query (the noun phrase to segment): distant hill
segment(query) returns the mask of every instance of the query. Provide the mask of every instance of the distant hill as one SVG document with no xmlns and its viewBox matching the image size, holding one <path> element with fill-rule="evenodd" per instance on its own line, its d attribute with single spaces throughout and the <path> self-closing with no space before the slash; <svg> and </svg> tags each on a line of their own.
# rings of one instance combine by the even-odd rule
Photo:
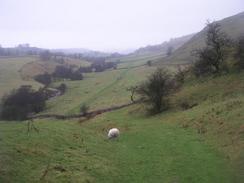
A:
<svg viewBox="0 0 244 183">
<path fill-rule="evenodd" d="M 193 56 L 191 56 L 192 49 L 193 50 L 204 47 L 205 46 L 206 30 L 207 32 L 206 26 L 203 30 L 193 36 L 192 38 L 179 48 L 173 52 L 173 53 L 170 57 L 164 58 L 159 59 L 158 64 L 165 62 L 176 63 L 187 63 L 195 61 Z M 223 19 L 219 21 L 215 21 L 220 24 L 223 31 L 234 40 L 243 35 L 244 35 L 244 12 L 243 12 L 236 15 Z"/>
<path fill-rule="evenodd" d="M 195 34 L 192 34 L 184 36 L 177 38 L 173 38 L 168 41 L 166 41 L 160 44 L 156 45 L 151 45 L 144 47 L 142 47 L 134 51 L 132 54 L 140 55 L 144 55 L 157 54 L 165 55 L 169 47 L 172 47 L 174 51 L 175 50 L 182 46 L 185 43 L 191 39 L 194 35 Z"/>
<path fill-rule="evenodd" d="M 19 44 L 18 46 L 14 47 L 12 47 L 4 48 L 0 46 L 0 56 L 7 57 L 26 56 L 29 55 L 37 55 L 44 51 L 44 49 L 35 47 L 30 47 L 29 44 Z"/>
<path fill-rule="evenodd" d="M 65 54 L 82 54 L 83 56 L 90 57 L 107 57 L 111 55 L 111 53 L 109 53 L 97 51 L 81 48 L 65 48 L 63 49 L 52 49 L 49 51 L 54 52 L 61 52 Z"/>
</svg>

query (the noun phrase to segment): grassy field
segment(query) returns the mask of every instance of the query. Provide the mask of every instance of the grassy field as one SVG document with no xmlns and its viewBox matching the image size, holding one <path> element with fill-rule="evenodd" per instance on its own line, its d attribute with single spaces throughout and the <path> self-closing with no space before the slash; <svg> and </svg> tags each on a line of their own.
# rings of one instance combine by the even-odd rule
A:
<svg viewBox="0 0 244 183">
<path fill-rule="evenodd" d="M 184 129 L 171 122 L 171 113 L 151 118 L 145 118 L 145 116 L 134 116 L 127 110 L 121 110 L 121 111 L 110 113 L 83 124 L 73 121 L 37 120 L 34 125 L 40 130 L 39 134 L 33 131 L 28 135 L 26 131 L 27 127 L 26 123 L 9 124 L 5 123 L 1 123 L 0 138 L 8 140 L 0 141 L 1 149 L 0 169 L 2 175 L 0 179 L 3 182 L 37 182 L 41 180 L 44 182 L 139 182 L 194 182 L 198 183 L 213 182 L 232 182 L 233 174 L 231 167 L 221 154 L 205 143 L 201 137 L 189 129 Z M 122 132 L 120 140 L 110 141 L 106 140 L 106 130 L 111 126 L 116 126 L 120 128 Z"/>
<path fill-rule="evenodd" d="M 171 109 L 159 115 L 151 117 L 146 115 L 143 106 L 136 105 L 116 111 L 103 114 L 83 123 L 78 120 L 59 120 L 49 119 L 35 120 L 34 125 L 39 130 L 39 134 L 33 129 L 27 134 L 27 122 L 0 122 L 0 182 L 82 182 L 87 183 L 104 182 L 161 182 L 170 183 L 174 182 L 187 183 L 230 183 L 234 182 L 241 183 L 244 178 L 243 172 L 244 166 L 244 73 L 234 73 L 214 78 L 210 77 L 198 80 L 192 78 L 188 80 L 180 91 L 171 96 Z M 124 61 L 124 66 L 129 69 L 113 70 L 100 73 L 86 74 L 83 81 L 63 81 L 69 86 L 66 94 L 48 101 L 48 107 L 44 113 L 77 113 L 82 103 L 87 103 L 92 109 L 96 109 L 129 102 L 129 93 L 125 90 L 129 86 L 137 84 L 145 79 L 156 68 L 146 66 L 131 68 L 132 64 Z M 106 139 L 107 131 L 112 127 L 118 127 L 122 133 L 119 139 L 110 141 Z M 186 110 L 182 108 L 182 103 L 195 104 L 195 107 Z M 137 65 L 145 63 L 144 59 L 133 64 Z M 57 86 L 61 82 L 56 82 L 52 84 Z"/>
<path fill-rule="evenodd" d="M 41 61 L 37 57 L 33 56 L 34 57 L 27 56 L 29 57 L 0 57 L 0 98 L 5 94 L 9 93 L 12 89 L 15 89 L 22 85 L 31 85 L 34 87 L 33 88 L 37 89 L 42 86 L 42 85 L 37 82 L 33 80 L 33 76 L 47 72 L 53 72 L 55 68 L 57 65 L 57 63 L 53 62 L 46 63 Z M 67 64 L 81 66 L 88 66 L 90 63 L 86 61 L 82 60 L 73 59 L 69 59 L 64 62 Z"/>
<path fill-rule="evenodd" d="M 60 65 L 59 63 L 51 60 L 49 61 L 41 61 L 40 59 L 36 58 L 36 60 L 31 62 L 27 62 L 26 64 L 21 67 L 20 71 L 22 78 L 29 79 L 39 74 L 49 73 L 53 73 L 55 70 L 56 66 Z M 63 64 L 72 65 L 74 65 L 78 67 L 83 66 L 89 66 L 90 64 L 90 63 L 84 60 L 74 59 L 69 58 L 65 58 Z"/>
<path fill-rule="evenodd" d="M 104 108 L 116 105 L 123 104 L 130 102 L 130 92 L 126 90 L 128 87 L 133 86 L 144 80 L 147 76 L 155 70 L 155 67 L 149 67 L 145 66 L 131 69 L 115 70 L 108 71 L 100 73 L 96 73 L 86 74 L 84 80 L 80 81 L 68 81 L 64 82 L 68 86 L 68 90 L 63 96 L 53 99 L 48 102 L 48 109 L 44 113 L 75 113 L 79 112 L 79 107 L 84 103 L 90 106 L 90 110 Z M 58 85 L 63 82 L 57 82 L 53 85 Z"/>
<path fill-rule="evenodd" d="M 120 65 L 119 63 L 118 68 L 122 68 L 126 67 L 131 66 L 131 67 L 138 66 L 145 64 L 149 61 L 153 61 L 163 57 L 166 55 L 159 53 L 148 53 L 146 54 L 132 54 L 124 56 L 120 58 L 115 58 L 109 59 L 106 61 L 111 61 L 113 62 L 120 61 Z"/>
<path fill-rule="evenodd" d="M 21 75 L 20 69 L 27 63 L 36 61 L 36 57 L 13 57 L 11 58 L 0 58 L 0 98 L 5 94 L 12 90 L 12 89 L 17 88 L 22 85 L 31 85 L 35 87 L 33 88 L 37 88 L 41 86 L 41 85 L 31 79 L 24 79 Z"/>
<path fill-rule="evenodd" d="M 35 126 L 39 129 L 39 134 L 33 130 L 27 134 L 27 123 L 2 122 L 0 130 L 0 144 L 1 148 L 0 169 L 2 182 L 122 182 L 194 182 L 199 183 L 211 182 L 218 183 L 241 182 L 243 165 L 243 116 L 241 112 L 244 108 L 244 97 L 243 93 L 244 87 L 243 74 L 234 74 L 215 79 L 209 78 L 201 84 L 193 82 L 188 83 L 179 93 L 175 94 L 172 109 L 160 115 L 149 117 L 145 115 L 141 106 L 135 106 L 114 112 L 107 113 L 84 123 L 80 123 L 76 120 L 66 121 L 51 120 L 51 119 L 34 121 Z M 107 130 L 115 126 L 121 130 L 121 136 L 118 140 L 110 141 L 106 139 Z M 191 109 L 183 110 L 178 107 L 183 100 L 198 102 L 197 106 Z M 233 85 L 229 86 L 230 81 Z"/>
<path fill-rule="evenodd" d="M 61 81 L 53 83 L 53 86 L 59 86 L 62 82 L 66 84 L 68 88 L 66 93 L 62 96 L 53 99 L 48 102 L 47 110 L 42 113 L 50 113 L 67 114 L 78 113 L 81 105 L 85 104 L 89 106 L 91 110 L 99 109 L 127 103 L 130 102 L 130 93 L 127 89 L 128 87 L 136 85 L 146 79 L 146 77 L 156 69 L 156 67 L 141 66 L 146 63 L 146 60 L 132 60 L 129 63 L 126 59 L 121 61 L 117 70 L 109 70 L 105 72 L 99 72 L 84 74 L 84 80 L 80 81 Z M 121 68 L 127 68 L 125 69 L 119 69 Z M 133 67 L 138 66 L 140 67 Z"/>
<path fill-rule="evenodd" d="M 156 70 L 156 67 L 144 65 L 148 61 L 147 57 L 140 57 L 136 59 L 134 57 L 126 57 L 120 60 L 121 62 L 116 70 L 110 70 L 103 72 L 84 74 L 85 78 L 81 81 L 61 81 L 53 83 L 53 86 L 57 86 L 64 82 L 67 85 L 68 89 L 66 93 L 62 96 L 48 101 L 47 110 L 42 113 L 50 113 L 67 114 L 78 113 L 81 105 L 85 104 L 89 106 L 91 110 L 99 109 L 123 104 L 130 102 L 130 91 L 127 90 L 129 87 L 137 85 L 146 79 L 152 72 Z M 176 68 L 173 66 L 164 66 L 174 72 Z"/>
</svg>

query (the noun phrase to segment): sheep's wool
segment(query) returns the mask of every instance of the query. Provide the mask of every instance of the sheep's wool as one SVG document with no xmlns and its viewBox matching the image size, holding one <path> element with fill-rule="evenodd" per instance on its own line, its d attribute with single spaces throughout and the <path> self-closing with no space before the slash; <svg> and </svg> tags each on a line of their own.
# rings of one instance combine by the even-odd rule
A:
<svg viewBox="0 0 244 183">
<path fill-rule="evenodd" d="M 118 137 L 120 133 L 118 129 L 117 128 L 113 128 L 111 129 L 110 129 L 108 133 L 108 137 L 109 139 Z"/>
</svg>

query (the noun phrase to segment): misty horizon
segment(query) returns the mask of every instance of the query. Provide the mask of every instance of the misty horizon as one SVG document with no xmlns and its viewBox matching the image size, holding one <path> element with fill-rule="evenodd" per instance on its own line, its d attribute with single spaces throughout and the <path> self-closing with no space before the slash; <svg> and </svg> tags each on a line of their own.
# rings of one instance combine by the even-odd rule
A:
<svg viewBox="0 0 244 183">
<path fill-rule="evenodd" d="M 183 2 L 178 2 L 175 0 L 168 2 L 163 2 L 158 0 L 146 1 L 148 0 L 139 1 L 137 0 L 132 2 L 128 0 L 120 1 L 116 1 L 108 0 L 101 2 L 97 0 L 85 1 L 78 1 L 74 0 L 68 1 L 59 1 L 55 0 L 51 2 L 46 0 L 42 1 L 36 1 L 24 0 L 20 2 L 16 0 L 4 0 L 0 2 L 0 19 L 2 23 L 0 30 L 0 44 L 4 47 L 13 47 L 23 43 L 28 43 L 34 47 L 50 49 L 69 49 L 82 48 L 92 50 L 110 52 L 120 52 L 132 50 L 150 45 L 160 44 L 171 39 L 199 32 L 203 29 L 207 20 L 219 20 L 239 13 L 244 10 L 243 2 L 241 0 L 207 1 L 199 1 L 187 0 Z M 221 3 L 221 9 L 218 7 Z"/>
</svg>

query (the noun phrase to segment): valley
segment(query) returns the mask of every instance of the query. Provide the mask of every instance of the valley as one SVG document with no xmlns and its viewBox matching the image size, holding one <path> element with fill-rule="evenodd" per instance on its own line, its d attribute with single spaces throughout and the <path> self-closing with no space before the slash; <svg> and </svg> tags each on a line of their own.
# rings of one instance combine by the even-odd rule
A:
<svg viewBox="0 0 244 183">
<path fill-rule="evenodd" d="M 104 53 L 90 52 L 100 57 L 88 57 L 81 54 L 71 54 L 66 50 L 70 54 L 50 53 L 50 60 L 41 60 L 40 55 L 30 55 L 11 57 L 0 56 L 0 99 L 23 85 L 30 86 L 36 91 L 44 91 L 48 88 L 58 88 L 61 84 L 65 85 L 65 91 L 62 95 L 49 98 L 45 101 L 45 108 L 41 111 L 31 115 L 41 115 L 50 114 L 65 115 L 84 114 L 84 118 L 65 119 L 45 118 L 29 118 L 22 120 L 0 120 L 0 182 L 6 183 L 17 182 L 54 182 L 111 183 L 115 182 L 126 183 L 131 182 L 200 183 L 241 183 L 244 179 L 243 171 L 244 167 L 244 74 L 242 69 L 237 70 L 232 62 L 237 57 L 231 57 L 234 48 L 227 50 L 230 55 L 227 60 L 231 68 L 220 73 L 211 73 L 197 77 L 194 73 L 191 54 L 192 49 L 202 45 L 202 41 L 206 32 L 206 28 L 198 33 L 178 38 L 173 40 L 175 48 L 171 55 L 166 56 L 166 51 L 172 40 L 158 45 L 141 48 L 131 54 L 115 56 L 109 56 Z M 143 99 L 139 92 L 135 92 L 135 99 L 142 103 L 135 103 L 120 109 L 103 113 L 91 118 L 85 116 L 86 112 L 132 103 L 130 87 L 137 87 L 149 80 L 159 68 L 166 69 L 173 78 L 174 90 L 165 96 L 170 106 L 165 110 L 153 115 L 148 112 L 148 101 Z M 225 31 L 234 38 L 239 38 L 244 31 L 243 19 L 244 12 L 234 16 L 221 20 Z M 56 72 L 58 66 L 65 68 L 72 74 L 76 73 L 85 68 L 92 67 L 90 72 L 82 72 L 81 78 L 58 77 Z M 108 130 L 114 127 L 118 128 L 121 134 L 117 139 L 107 139 Z M 36 80 L 35 76 L 42 74 L 51 77 L 50 84 L 46 85 Z M 182 72 L 185 76 L 179 85 L 175 76 Z M 106 63 L 114 63 L 113 67 L 105 68 Z M 103 66 L 102 71 L 96 70 L 95 66 Z M 87 108 L 82 112 L 84 104 Z M 155 85 L 149 85 L 155 89 Z M 61 61 L 56 58 L 62 57 Z"/>
</svg>

